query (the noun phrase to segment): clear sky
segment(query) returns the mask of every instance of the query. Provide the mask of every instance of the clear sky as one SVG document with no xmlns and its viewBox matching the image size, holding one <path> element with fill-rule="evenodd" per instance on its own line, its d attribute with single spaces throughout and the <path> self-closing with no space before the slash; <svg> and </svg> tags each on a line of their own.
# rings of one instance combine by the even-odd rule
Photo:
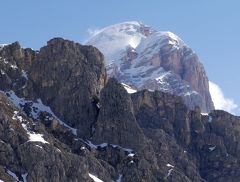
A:
<svg viewBox="0 0 240 182">
<path fill-rule="evenodd" d="M 205 67 L 210 80 L 219 85 L 227 98 L 232 98 L 240 107 L 240 76 L 239 72 L 240 64 L 240 1 L 238 0 L 202 0 L 200 1 L 188 0 L 110 0 L 43 0 L 39 1 L 29 0 L 0 0 L 0 43 L 10 43 L 18 40 L 22 46 L 37 49 L 46 44 L 46 41 L 54 37 L 64 37 L 75 41 L 82 42 L 88 38 L 88 29 L 96 29 L 113 24 L 127 21 L 138 20 L 159 30 L 166 31 L 172 31 L 180 37 L 192 48 L 196 51 Z"/>
</svg>

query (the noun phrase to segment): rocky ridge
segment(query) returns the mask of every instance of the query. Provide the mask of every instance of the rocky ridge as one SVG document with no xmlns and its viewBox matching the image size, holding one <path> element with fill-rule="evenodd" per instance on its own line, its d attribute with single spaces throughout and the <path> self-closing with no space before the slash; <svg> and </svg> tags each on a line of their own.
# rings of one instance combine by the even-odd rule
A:
<svg viewBox="0 0 240 182">
<path fill-rule="evenodd" d="M 223 111 L 213 111 L 208 114 L 201 114 L 201 109 L 197 107 L 190 111 L 181 97 L 159 91 L 144 90 L 129 94 L 117 80 L 111 78 L 107 81 L 103 55 L 95 48 L 91 46 L 85 46 L 60 38 L 56 38 L 49 41 L 46 46 L 37 51 L 22 48 L 17 42 L 3 47 L 0 51 L 0 168 L 0 180 L 8 181 L 94 181 L 98 179 L 106 182 L 111 181 L 197 181 L 239 181 L 240 177 L 239 167 L 239 148 L 240 118 Z"/>
</svg>

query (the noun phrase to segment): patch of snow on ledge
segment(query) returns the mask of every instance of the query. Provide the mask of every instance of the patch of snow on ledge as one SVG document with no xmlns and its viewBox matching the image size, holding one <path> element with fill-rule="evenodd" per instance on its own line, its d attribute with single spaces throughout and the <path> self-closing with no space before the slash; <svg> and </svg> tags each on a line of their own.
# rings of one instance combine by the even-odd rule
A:
<svg viewBox="0 0 240 182">
<path fill-rule="evenodd" d="M 211 151 L 215 150 L 216 146 L 212 146 L 214 147 L 209 147 L 210 152 Z"/>
<path fill-rule="evenodd" d="M 133 150 L 128 148 L 124 148 L 118 145 L 112 144 L 104 143 L 97 145 L 93 144 L 92 142 L 88 140 L 86 143 L 88 146 L 94 149 L 97 149 L 99 147 L 103 148 L 109 146 L 107 145 L 114 147 L 114 148 L 118 148 L 123 150 L 129 153 L 132 153 L 133 151 Z"/>
<path fill-rule="evenodd" d="M 24 173 L 26 174 L 22 174 L 23 182 L 27 182 L 26 176 L 27 178 L 28 173 Z"/>
<path fill-rule="evenodd" d="M 174 166 L 168 163 L 166 166 L 169 167 L 174 168 Z"/>
<path fill-rule="evenodd" d="M 53 112 L 50 107 L 43 104 L 41 100 L 42 99 L 37 99 L 37 102 L 32 102 L 34 101 L 27 100 L 24 98 L 20 98 L 13 92 L 15 91 L 8 91 L 10 92 L 6 92 L 5 94 L 10 97 L 11 100 L 15 105 L 16 106 L 21 109 L 21 107 L 20 106 L 30 102 L 32 103 L 32 108 L 37 108 L 35 109 L 37 110 L 33 109 L 33 112 L 32 110 L 31 114 L 34 119 L 37 119 L 40 112 L 47 112 L 49 113 L 58 120 L 60 124 L 70 129 L 74 135 L 77 135 L 77 129 L 71 127 L 64 122 L 59 119 Z"/>
<path fill-rule="evenodd" d="M 19 181 L 19 179 L 16 174 L 9 170 L 7 170 L 7 173 L 11 176 L 17 181 Z"/>
<path fill-rule="evenodd" d="M 128 85 L 123 83 L 121 83 L 124 87 L 126 91 L 130 94 L 137 92 L 138 91 L 132 88 Z"/>
<path fill-rule="evenodd" d="M 94 182 L 104 182 L 101 180 L 97 177 L 90 173 L 89 174 L 90 178 L 92 178 Z"/>
<path fill-rule="evenodd" d="M 120 174 L 118 180 L 117 178 L 116 182 L 121 182 L 122 180 L 122 174 Z"/>
<path fill-rule="evenodd" d="M 26 130 L 29 137 L 29 141 L 32 142 L 37 142 L 48 143 L 49 144 L 49 142 L 48 142 L 43 138 L 43 134 L 37 134 L 34 132 L 30 132 L 27 128 L 26 124 L 22 124 L 22 126 L 25 130 L 25 132 Z"/>
</svg>

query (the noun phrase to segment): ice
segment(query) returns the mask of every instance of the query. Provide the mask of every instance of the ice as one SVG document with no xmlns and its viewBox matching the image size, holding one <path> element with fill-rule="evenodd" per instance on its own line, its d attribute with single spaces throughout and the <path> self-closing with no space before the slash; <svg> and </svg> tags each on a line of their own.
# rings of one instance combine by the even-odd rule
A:
<svg viewBox="0 0 240 182">
<path fill-rule="evenodd" d="M 101 180 L 97 177 L 90 173 L 89 174 L 90 178 L 92 178 L 94 182 L 104 182 Z"/>
</svg>

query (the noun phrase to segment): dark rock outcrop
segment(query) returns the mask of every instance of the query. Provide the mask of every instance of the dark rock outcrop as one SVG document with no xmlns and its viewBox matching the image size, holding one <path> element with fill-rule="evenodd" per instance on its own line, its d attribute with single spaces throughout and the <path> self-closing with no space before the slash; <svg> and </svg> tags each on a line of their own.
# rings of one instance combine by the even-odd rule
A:
<svg viewBox="0 0 240 182">
<path fill-rule="evenodd" d="M 0 93 L 0 162 L 1 166 L 4 166 L 0 177 L 6 176 L 6 179 L 11 177 L 8 171 L 10 171 L 15 174 L 21 180 L 25 173 L 27 181 L 91 181 L 88 174 L 91 170 L 93 173 L 98 172 L 104 175 L 102 179 L 109 181 L 110 177 L 104 168 L 91 154 L 86 152 L 84 156 L 71 153 L 71 150 L 65 144 L 61 143 L 49 133 L 45 131 L 45 127 L 40 123 L 35 123 L 29 119 L 14 106 L 8 100 L 6 96 Z"/>
<path fill-rule="evenodd" d="M 99 144 L 106 142 L 112 144 L 119 145 L 126 148 L 130 148 L 136 150 L 140 148 L 144 145 L 146 145 L 146 140 L 141 129 L 140 128 L 137 123 L 135 117 L 133 113 L 132 101 L 129 95 L 122 85 L 113 78 L 110 78 L 105 88 L 102 90 L 100 100 L 100 109 L 98 119 L 95 126 L 93 134 L 93 141 Z"/>
<path fill-rule="evenodd" d="M 4 47 L 0 54 L 2 60 L 0 64 L 2 64 L 1 71 L 3 73 L 0 78 L 1 84 L 1 90 L 7 91 L 12 90 L 16 92 L 20 97 L 24 97 L 30 100 L 36 100 L 40 98 L 43 103 L 44 104 L 51 107 L 52 111 L 61 119 L 71 126 L 79 129 L 79 133 L 82 137 L 89 136 L 92 123 L 96 122 L 97 112 L 96 103 L 99 97 L 100 89 L 105 85 L 106 79 L 106 74 L 103 59 L 103 55 L 95 48 L 91 46 L 83 46 L 77 43 L 60 38 L 56 38 L 49 41 L 46 47 L 41 48 L 40 52 L 34 51 L 30 49 L 22 49 L 18 42 Z"/>
</svg>

